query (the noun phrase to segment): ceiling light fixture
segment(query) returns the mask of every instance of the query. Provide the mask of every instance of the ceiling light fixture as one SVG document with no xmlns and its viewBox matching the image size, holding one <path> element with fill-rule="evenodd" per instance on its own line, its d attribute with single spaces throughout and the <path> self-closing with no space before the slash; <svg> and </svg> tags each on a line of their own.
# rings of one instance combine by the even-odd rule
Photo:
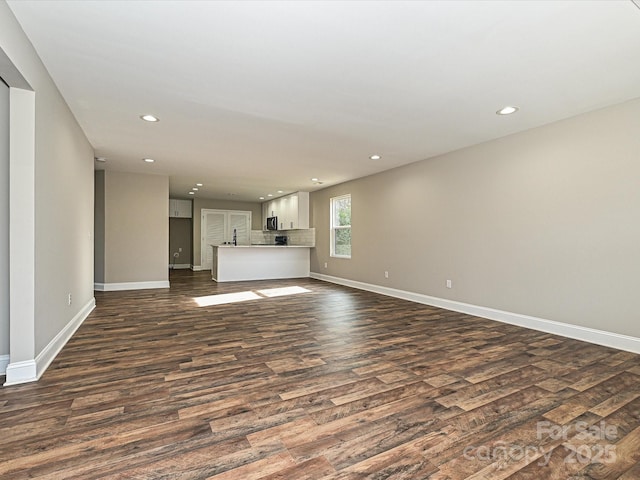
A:
<svg viewBox="0 0 640 480">
<path fill-rule="evenodd" d="M 506 106 L 496 112 L 497 115 L 509 115 L 514 113 L 518 111 L 519 109 L 518 107 L 514 106 Z"/>
<path fill-rule="evenodd" d="M 320 179 L 313 177 L 315 178 L 311 178 L 311 181 L 314 182 L 318 182 L 319 180 Z"/>
<path fill-rule="evenodd" d="M 145 114 L 140 116 L 141 119 L 148 122 L 158 122 L 159 120 L 159 118 L 153 115 L 149 114 Z"/>
<path fill-rule="evenodd" d="M 278 190 L 277 193 L 283 193 L 283 191 L 282 190 Z"/>
<path fill-rule="evenodd" d="M 195 195 L 195 192 L 191 191 L 187 193 L 190 195 Z"/>
<path fill-rule="evenodd" d="M 380 160 L 381 158 L 381 156 L 377 154 L 374 154 L 369 157 L 372 160 Z"/>
<path fill-rule="evenodd" d="M 262 196 L 258 198 L 261 200 L 264 200 L 266 198 Z"/>
<path fill-rule="evenodd" d="M 201 183 L 196 183 L 197 188 L 198 187 L 202 187 L 204 185 Z"/>
<path fill-rule="evenodd" d="M 273 194 L 267 194 L 267 197 L 273 197 Z"/>
<path fill-rule="evenodd" d="M 154 159 L 150 158 L 143 158 L 143 161 L 147 163 L 154 163 L 155 161 Z"/>
<path fill-rule="evenodd" d="M 95 161 L 100 162 L 106 162 L 107 159 L 104 157 L 95 157 Z"/>
<path fill-rule="evenodd" d="M 192 189 L 193 191 L 197 191 L 200 190 L 196 187 L 193 187 Z"/>
</svg>

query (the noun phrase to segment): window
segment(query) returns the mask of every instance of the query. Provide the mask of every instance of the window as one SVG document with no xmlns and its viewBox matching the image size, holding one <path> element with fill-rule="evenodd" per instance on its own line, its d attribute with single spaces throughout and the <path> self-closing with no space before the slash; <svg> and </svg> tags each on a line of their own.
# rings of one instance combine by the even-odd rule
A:
<svg viewBox="0 0 640 480">
<path fill-rule="evenodd" d="M 331 249 L 330 254 L 332 257 L 351 258 L 351 194 L 330 198 L 330 205 L 331 219 L 330 223 L 331 233 Z"/>
</svg>

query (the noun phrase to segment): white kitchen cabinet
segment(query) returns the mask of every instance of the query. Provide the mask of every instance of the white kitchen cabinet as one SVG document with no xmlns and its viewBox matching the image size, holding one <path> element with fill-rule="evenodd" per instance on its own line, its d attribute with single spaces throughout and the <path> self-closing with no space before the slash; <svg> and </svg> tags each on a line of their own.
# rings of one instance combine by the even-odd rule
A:
<svg viewBox="0 0 640 480">
<path fill-rule="evenodd" d="M 267 209 L 269 213 L 267 216 L 271 217 L 276 216 L 278 215 L 279 205 L 279 199 L 275 199 L 268 202 L 267 203 Z"/>
<path fill-rule="evenodd" d="M 189 200 L 169 199 L 169 217 L 176 218 L 192 218 L 192 202 Z"/>
<path fill-rule="evenodd" d="M 266 219 L 270 217 L 279 216 L 278 211 L 279 199 L 272 200 L 262 203 L 262 224 L 263 230 L 267 230 L 267 223 Z"/>
<path fill-rule="evenodd" d="M 309 192 L 297 192 L 263 203 L 263 228 L 266 228 L 266 217 L 278 216 L 278 230 L 309 229 Z"/>
<path fill-rule="evenodd" d="M 309 192 L 297 192 L 286 196 L 286 203 L 283 204 L 283 210 L 284 214 L 282 230 L 309 229 Z"/>
<path fill-rule="evenodd" d="M 287 230 L 289 225 L 291 214 L 289 205 L 290 201 L 289 195 L 277 199 L 279 200 L 278 209 L 278 216 L 279 230 Z"/>
</svg>

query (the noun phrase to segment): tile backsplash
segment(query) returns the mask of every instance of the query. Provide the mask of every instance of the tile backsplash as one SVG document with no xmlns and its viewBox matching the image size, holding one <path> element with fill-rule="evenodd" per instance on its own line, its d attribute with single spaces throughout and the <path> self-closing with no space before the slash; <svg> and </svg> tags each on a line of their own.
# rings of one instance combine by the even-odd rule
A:
<svg viewBox="0 0 640 480">
<path fill-rule="evenodd" d="M 278 231 L 273 231 L 251 230 L 251 244 L 260 245 L 275 245 L 275 237 L 283 235 L 288 237 L 288 245 L 297 245 L 315 247 L 315 228 L 310 228 L 310 229 Z"/>
</svg>

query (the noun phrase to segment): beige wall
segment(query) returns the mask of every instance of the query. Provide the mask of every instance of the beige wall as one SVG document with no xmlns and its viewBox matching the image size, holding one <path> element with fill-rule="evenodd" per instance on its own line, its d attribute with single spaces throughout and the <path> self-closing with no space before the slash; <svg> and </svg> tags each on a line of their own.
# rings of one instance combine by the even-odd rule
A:
<svg viewBox="0 0 640 480">
<path fill-rule="evenodd" d="M 640 160 L 640 99 L 636 100 L 326 189 L 311 194 L 311 216 L 318 235 L 310 269 L 315 272 L 541 318 L 633 336 L 640 337 L 640 325 L 634 300 L 637 296 L 640 261 Z M 329 197 L 348 193 L 352 195 L 352 231 L 353 257 L 349 260 L 329 258 Z M 453 289 L 444 288 L 447 278 L 453 281 Z"/>
<path fill-rule="evenodd" d="M 106 171 L 104 184 L 105 194 L 105 248 L 104 283 L 155 282 L 168 280 L 167 250 L 169 245 L 168 240 L 168 176 L 136 174 Z"/>
<path fill-rule="evenodd" d="M 197 266 L 201 265 L 201 209 L 208 209 L 235 210 L 252 211 L 252 229 L 261 231 L 262 203 L 214 200 L 195 198 L 193 206 L 193 264 Z"/>
<path fill-rule="evenodd" d="M 192 219 L 188 218 L 169 218 L 169 244 L 168 259 L 169 265 L 192 264 L 191 249 L 192 251 Z M 174 259 L 174 253 L 178 253 L 179 257 Z M 182 252 L 178 252 L 181 247 Z"/>
<path fill-rule="evenodd" d="M 10 70 L 10 86 L 31 90 L 25 93 L 11 94 L 12 119 L 23 119 L 25 125 L 35 121 L 34 130 L 25 129 L 16 153 L 24 156 L 15 159 L 25 181 L 31 174 L 30 183 L 12 184 L 11 211 L 16 223 L 11 222 L 10 236 L 20 229 L 30 233 L 31 238 L 21 237 L 22 247 L 15 246 L 17 250 L 32 249 L 21 253 L 21 270 L 11 268 L 12 290 L 26 285 L 30 292 L 23 291 L 15 293 L 32 305 L 11 305 L 11 362 L 30 362 L 80 313 L 93 301 L 93 150 L 39 58 L 5 2 L 0 2 L 0 47 L 9 61 L 0 63 L 0 74 L 6 81 L 5 69 Z M 14 111 L 14 96 L 21 111 Z M 25 315 L 16 315 L 14 324 L 14 313 L 24 309 Z M 67 305 L 68 294 L 72 295 L 72 305 Z M 22 135 L 16 132 L 16 139 Z"/>
<path fill-rule="evenodd" d="M 105 283 L 105 276 L 104 272 L 105 262 L 105 170 L 95 171 L 94 200 L 94 281 L 98 283 Z"/>
</svg>

